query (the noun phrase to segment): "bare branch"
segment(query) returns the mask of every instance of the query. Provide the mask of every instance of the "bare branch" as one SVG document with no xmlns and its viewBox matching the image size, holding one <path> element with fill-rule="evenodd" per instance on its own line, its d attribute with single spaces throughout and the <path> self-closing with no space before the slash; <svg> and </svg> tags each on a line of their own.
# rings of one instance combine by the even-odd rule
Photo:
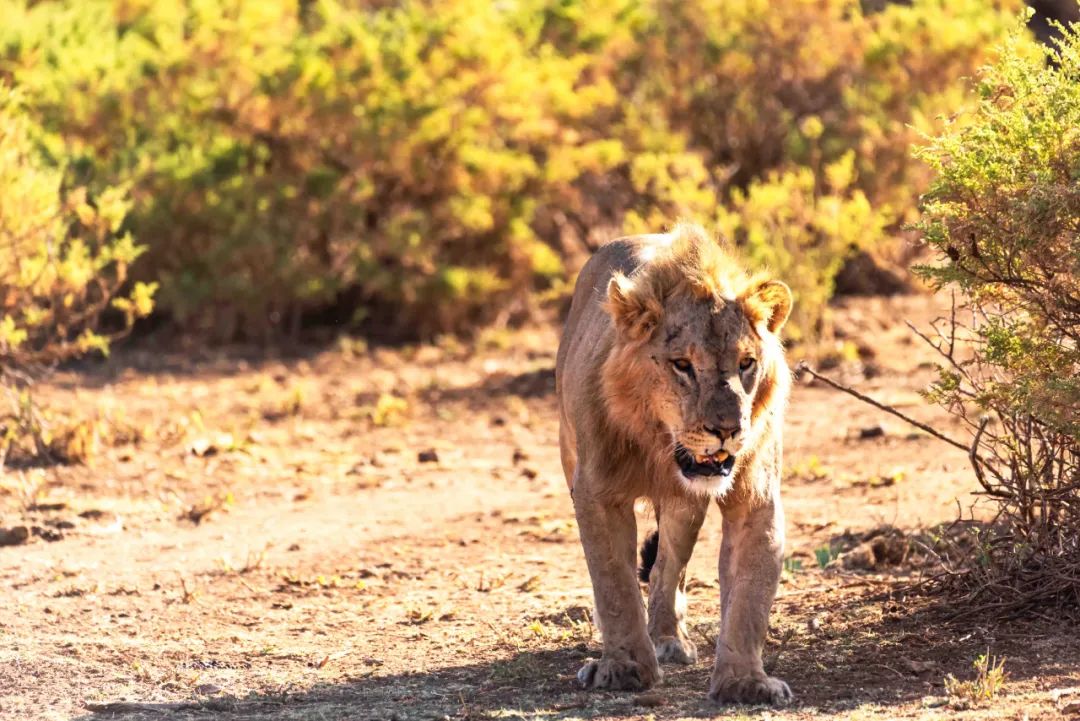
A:
<svg viewBox="0 0 1080 721">
<path fill-rule="evenodd" d="M 882 403 L 851 388 L 820 374 L 811 368 L 804 360 L 797 365 L 796 373 L 805 372 L 835 389 L 846 393 L 866 403 L 886 412 L 927 433 L 961 450 L 970 453 L 970 447 L 946 436 L 932 427 L 910 417 L 891 406 Z"/>
</svg>

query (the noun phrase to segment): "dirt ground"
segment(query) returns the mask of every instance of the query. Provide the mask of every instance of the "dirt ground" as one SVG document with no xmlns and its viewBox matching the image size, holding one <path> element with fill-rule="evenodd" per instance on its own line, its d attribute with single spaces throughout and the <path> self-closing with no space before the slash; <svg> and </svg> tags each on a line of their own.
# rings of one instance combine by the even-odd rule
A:
<svg viewBox="0 0 1080 721">
<path fill-rule="evenodd" d="M 455 344 L 371 351 L 352 341 L 288 357 L 226 352 L 156 353 L 144 343 L 101 364 L 55 375 L 39 393 L 89 461 L 82 464 L 7 469 L 0 477 L 0 527 L 25 526 L 34 532 L 26 543 L 0 548 L 0 718 L 7 719 L 573 719 L 759 718 L 763 719 L 1068 718 L 1080 707 L 1080 655 L 1077 628 L 1045 620 L 996 625 L 981 621 L 946 622 L 936 601 L 897 592 L 921 569 L 913 534 L 951 520 L 976 501 L 965 455 L 833 390 L 799 383 L 787 417 L 785 499 L 789 560 L 772 617 L 766 667 L 789 682 L 797 699 L 788 709 L 713 706 L 705 697 L 718 618 L 719 513 L 713 508 L 690 568 L 690 615 L 702 660 L 691 668 L 668 668 L 662 684 L 646 694 L 583 692 L 574 680 L 583 659 L 599 654 L 598 635 L 590 622 L 591 591 L 558 458 L 554 389 L 555 329 L 488 335 L 472 349 Z M 930 355 L 900 323 L 906 317 L 923 324 L 936 314 L 933 298 L 854 300 L 836 309 L 840 364 L 830 372 L 884 401 L 959 434 L 942 412 L 923 406 L 917 392 L 931 378 Z M 985 651 L 1007 658 L 1008 681 L 998 698 L 964 710 L 947 705 L 945 675 L 972 678 L 972 660 Z M 880 528 L 909 555 L 857 563 L 859 541 Z M 652 529 L 650 510 L 640 508 L 639 535 Z"/>
</svg>

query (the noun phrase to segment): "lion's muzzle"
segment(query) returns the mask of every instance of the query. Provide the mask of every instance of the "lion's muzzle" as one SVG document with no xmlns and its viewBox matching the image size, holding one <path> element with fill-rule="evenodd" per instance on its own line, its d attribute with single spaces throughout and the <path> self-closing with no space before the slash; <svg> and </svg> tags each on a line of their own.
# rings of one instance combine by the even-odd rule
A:
<svg viewBox="0 0 1080 721">
<path fill-rule="evenodd" d="M 677 444 L 675 450 L 675 460 L 684 476 L 689 480 L 698 477 L 718 476 L 723 478 L 731 475 L 735 462 L 735 456 L 722 450 L 712 455 L 699 455 L 692 453 L 681 444 Z"/>
</svg>

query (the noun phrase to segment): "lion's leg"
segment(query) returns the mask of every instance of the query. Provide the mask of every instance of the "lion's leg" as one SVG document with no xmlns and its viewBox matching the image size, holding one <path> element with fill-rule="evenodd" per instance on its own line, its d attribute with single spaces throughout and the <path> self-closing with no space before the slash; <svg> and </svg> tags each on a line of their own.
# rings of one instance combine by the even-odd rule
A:
<svg viewBox="0 0 1080 721">
<path fill-rule="evenodd" d="M 660 662 L 691 664 L 697 661 L 696 645 L 690 640 L 685 627 L 686 600 L 685 593 L 685 571 L 707 511 L 709 498 L 696 498 L 665 500 L 658 504 L 659 538 L 656 561 L 649 576 L 649 607 L 648 630 Z"/>
<path fill-rule="evenodd" d="M 755 703 L 765 702 L 777 704 L 789 701 L 793 694 L 782 680 L 767 676 L 763 669 L 762 654 L 768 628 L 768 617 L 776 592 L 782 567 L 783 539 L 783 514 L 778 499 L 753 508 L 747 504 L 724 508 L 723 533 L 719 563 L 722 616 L 714 669 L 711 675 L 709 697 L 718 702 Z"/>
<path fill-rule="evenodd" d="M 573 497 L 579 531 L 592 581 L 597 620 L 603 638 L 603 652 L 600 660 L 587 663 L 578 673 L 578 678 L 586 688 L 620 689 L 632 690 L 648 688 L 660 680 L 661 676 L 654 649 L 646 631 L 645 612 L 635 571 L 636 531 L 632 500 L 616 500 L 607 495 L 598 497 L 581 477 L 582 465 L 578 465 Z"/>
<path fill-rule="evenodd" d="M 577 464 L 577 449 L 576 439 L 570 423 L 564 416 L 560 422 L 560 458 L 567 484 L 572 493 Z"/>
</svg>

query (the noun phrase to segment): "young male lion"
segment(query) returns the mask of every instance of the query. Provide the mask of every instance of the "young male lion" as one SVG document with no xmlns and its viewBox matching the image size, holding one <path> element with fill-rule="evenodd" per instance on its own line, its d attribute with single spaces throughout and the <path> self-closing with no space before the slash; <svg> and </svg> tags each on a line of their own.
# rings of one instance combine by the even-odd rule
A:
<svg viewBox="0 0 1080 721">
<path fill-rule="evenodd" d="M 586 688 L 646 689 L 662 678 L 658 662 L 694 663 L 698 654 L 685 629 L 685 570 L 710 500 L 716 500 L 724 516 L 719 562 L 721 625 L 708 695 L 717 702 L 787 702 L 792 694 L 786 683 L 763 672 L 762 650 L 782 564 L 783 518 L 779 495 L 782 416 L 791 379 L 778 335 L 791 310 L 792 296 L 785 283 L 749 275 L 699 227 L 683 225 L 669 234 L 621 238 L 599 249 L 581 271 L 558 353 L 556 379 L 560 410 L 560 448 L 594 591 L 597 624 L 603 636 L 603 657 L 586 664 L 577 675 Z M 647 621 L 635 572 L 636 527 L 633 506 L 638 497 L 650 498 L 659 521 L 654 564 L 643 550 L 649 592 Z"/>
</svg>

